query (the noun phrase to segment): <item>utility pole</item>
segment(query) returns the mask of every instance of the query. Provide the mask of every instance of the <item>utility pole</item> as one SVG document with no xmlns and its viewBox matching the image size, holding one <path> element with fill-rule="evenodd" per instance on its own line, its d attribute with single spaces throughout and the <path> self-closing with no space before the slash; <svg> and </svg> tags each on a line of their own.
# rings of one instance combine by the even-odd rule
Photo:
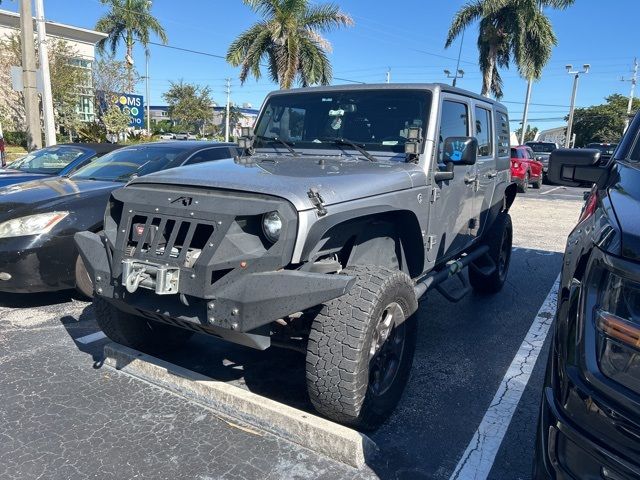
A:
<svg viewBox="0 0 640 480">
<path fill-rule="evenodd" d="M 391 69 L 389 66 L 388 69 L 386 73 L 386 83 L 389 84 L 391 80 Z"/>
<path fill-rule="evenodd" d="M 227 77 L 226 82 L 226 92 L 227 98 L 226 107 L 225 130 L 225 142 L 229 142 L 230 117 L 230 103 L 231 83 L 231 79 Z"/>
<path fill-rule="evenodd" d="M 575 107 L 575 103 L 579 78 L 581 74 L 587 74 L 590 69 L 590 64 L 584 64 L 582 71 L 573 70 L 573 65 L 566 65 L 567 73 L 574 76 L 573 87 L 570 106 L 570 110 L 565 143 L 565 148 L 570 148 L 572 137 L 573 120 L 574 116 Z"/>
<path fill-rule="evenodd" d="M 44 125 L 45 141 L 46 146 L 56 145 L 56 136 L 55 121 L 51 86 L 50 75 L 45 19 L 43 4 L 43 0 L 35 0 L 35 7 L 37 31 L 39 62 L 43 86 L 42 101 Z"/>
<path fill-rule="evenodd" d="M 24 98 L 27 130 L 27 146 L 29 151 L 41 148 L 42 144 L 40 124 L 39 105 L 38 95 L 36 83 L 36 71 L 33 20 L 31 5 L 31 0 L 20 0 L 20 13 L 22 56 L 23 82 L 23 94 Z"/>
<path fill-rule="evenodd" d="M 634 66 L 632 71 L 633 75 L 631 79 L 626 79 L 622 76 L 621 81 L 627 81 L 631 82 L 631 87 L 627 109 L 627 114 L 625 120 L 625 125 L 623 133 L 625 133 L 628 128 L 630 121 L 630 117 L 632 109 L 634 97 L 635 89 L 637 83 L 637 79 L 638 71 L 639 66 L 637 58 L 634 58 Z"/>
<path fill-rule="evenodd" d="M 520 145 L 525 145 L 528 118 L 528 113 L 531 95 L 532 85 L 532 79 L 528 79 L 526 98 L 524 108 L 522 123 L 522 128 L 520 141 Z"/>
<path fill-rule="evenodd" d="M 146 100 L 146 125 L 147 135 L 149 136 L 151 135 L 150 118 L 150 101 L 149 78 L 149 61 L 150 53 L 148 50 L 145 52 L 146 64 L 145 86 L 146 94 L 145 92 Z"/>
</svg>

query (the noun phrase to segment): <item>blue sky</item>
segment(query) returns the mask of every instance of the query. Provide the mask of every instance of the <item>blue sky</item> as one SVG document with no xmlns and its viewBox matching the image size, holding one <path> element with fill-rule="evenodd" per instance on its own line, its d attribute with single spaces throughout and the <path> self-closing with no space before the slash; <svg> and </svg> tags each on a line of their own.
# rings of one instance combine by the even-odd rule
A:
<svg viewBox="0 0 640 480">
<path fill-rule="evenodd" d="M 383 82 L 388 68 L 393 82 L 419 82 L 446 81 L 442 70 L 454 70 L 459 43 L 448 50 L 443 49 L 445 36 L 453 14 L 464 2 L 460 0 L 406 0 L 386 1 L 343 0 L 336 3 L 354 18 L 356 26 L 327 35 L 334 47 L 331 56 L 335 77 L 372 83 Z M 576 5 L 565 11 L 548 11 L 558 37 L 558 44 L 541 80 L 534 85 L 531 103 L 548 105 L 531 105 L 530 122 L 542 129 L 561 125 L 562 121 L 554 120 L 567 114 L 573 78 L 566 74 L 565 65 L 571 63 L 578 66 L 589 62 L 592 66 L 591 72 L 581 78 L 577 101 L 579 106 L 601 103 L 606 95 L 616 92 L 628 95 L 631 84 L 620 82 L 620 76 L 629 77 L 634 56 L 640 57 L 640 31 L 637 24 L 639 9 L 638 0 L 576 0 Z M 171 45 L 222 55 L 236 35 L 258 19 L 240 0 L 154 0 L 153 12 L 165 26 Z M 232 100 L 239 104 L 248 102 L 258 107 L 267 92 L 275 88 L 265 77 L 258 82 L 251 78 L 241 87 L 238 78 L 238 70 L 227 65 L 225 60 L 151 46 L 151 104 L 160 104 L 170 81 L 181 79 L 211 87 L 215 102 L 224 103 L 224 78 L 232 77 Z M 92 29 L 99 16 L 107 9 L 97 0 L 44 0 L 47 19 Z M 481 79 L 477 64 L 477 25 L 465 35 L 461 67 L 467 72 L 457 85 L 473 91 L 480 91 Z M 509 108 L 512 120 L 521 118 L 526 85 L 513 67 L 501 73 L 505 82 L 503 99 Z M 135 53 L 138 68 L 144 74 L 144 54 L 139 48 Z M 5 0 L 1 8 L 17 10 L 17 1 Z"/>
</svg>

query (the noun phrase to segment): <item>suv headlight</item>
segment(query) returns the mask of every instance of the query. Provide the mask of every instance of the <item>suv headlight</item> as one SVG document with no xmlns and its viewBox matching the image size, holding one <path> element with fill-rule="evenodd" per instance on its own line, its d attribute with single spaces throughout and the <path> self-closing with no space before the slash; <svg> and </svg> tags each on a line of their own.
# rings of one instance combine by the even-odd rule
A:
<svg viewBox="0 0 640 480">
<path fill-rule="evenodd" d="M 599 299 L 595 312 L 595 321 L 598 332 L 597 350 L 599 367 L 604 375 L 626 387 L 640 393 L 640 284 L 628 278 L 624 278 L 618 274 L 605 269 L 599 288 L 600 292 Z"/>
<path fill-rule="evenodd" d="M 50 212 L 26 216 L 9 220 L 0 224 L 0 238 L 6 238 L 42 234 L 50 232 L 53 227 L 70 214 L 66 211 L 60 212 Z"/>
<path fill-rule="evenodd" d="M 282 220 L 280 216 L 277 211 L 273 211 L 264 214 L 262 224 L 263 231 L 268 240 L 274 243 L 278 241 L 281 232 L 282 226 Z"/>
</svg>

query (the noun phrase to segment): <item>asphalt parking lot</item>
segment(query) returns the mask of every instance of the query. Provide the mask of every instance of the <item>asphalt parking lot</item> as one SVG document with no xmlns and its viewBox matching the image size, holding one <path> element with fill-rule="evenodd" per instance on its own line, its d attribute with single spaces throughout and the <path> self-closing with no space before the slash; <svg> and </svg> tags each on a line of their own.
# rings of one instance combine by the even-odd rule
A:
<svg viewBox="0 0 640 480">
<path fill-rule="evenodd" d="M 512 211 L 514 226 L 514 251 L 507 285 L 501 293 L 490 298 L 473 294 L 454 305 L 432 292 L 421 302 L 418 346 L 411 379 L 400 406 L 387 423 L 371 436 L 381 450 L 360 472 L 277 438 L 230 422 L 211 410 L 152 385 L 102 366 L 103 348 L 107 342 L 95 323 L 91 305 L 73 298 L 72 294 L 0 296 L 0 479 L 62 478 L 158 478 L 237 479 L 326 478 L 443 479 L 456 478 L 529 479 L 538 404 L 549 337 L 545 337 L 554 303 L 553 289 L 560 269 L 565 239 L 579 215 L 584 190 L 546 185 L 517 198 Z M 303 409 L 310 409 L 304 388 L 304 359 L 299 353 L 272 349 L 262 353 L 199 336 L 183 349 L 166 356 L 165 360 Z"/>
</svg>

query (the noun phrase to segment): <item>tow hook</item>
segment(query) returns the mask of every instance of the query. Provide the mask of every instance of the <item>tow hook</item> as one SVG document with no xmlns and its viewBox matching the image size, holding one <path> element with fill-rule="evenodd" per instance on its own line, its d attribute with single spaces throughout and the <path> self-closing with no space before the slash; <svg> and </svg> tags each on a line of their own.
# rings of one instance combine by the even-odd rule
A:
<svg viewBox="0 0 640 480">
<path fill-rule="evenodd" d="M 122 283 L 129 293 L 133 293 L 140 288 L 154 290 L 157 295 L 178 294 L 180 270 L 179 267 L 174 267 L 137 261 L 132 259 L 127 259 L 122 262 L 123 266 Z"/>
</svg>

